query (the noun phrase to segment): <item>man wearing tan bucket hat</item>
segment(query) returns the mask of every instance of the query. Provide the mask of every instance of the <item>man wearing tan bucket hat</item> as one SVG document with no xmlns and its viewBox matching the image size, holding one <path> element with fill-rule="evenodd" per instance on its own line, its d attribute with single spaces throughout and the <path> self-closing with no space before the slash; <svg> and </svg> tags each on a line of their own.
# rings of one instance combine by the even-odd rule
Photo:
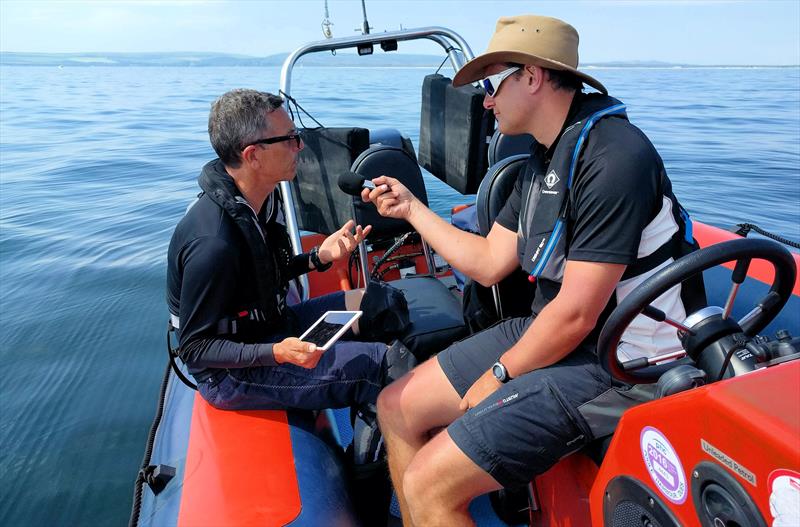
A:
<svg viewBox="0 0 800 527">
<path fill-rule="evenodd" d="M 660 156 L 645 135 L 628 121 L 623 103 L 608 96 L 604 86 L 578 68 L 578 34 L 573 27 L 555 18 L 528 15 L 500 18 L 486 53 L 467 63 L 454 77 L 454 86 L 481 80 L 486 93 L 483 107 L 493 110 L 500 132 L 509 135 L 529 133 L 537 140 L 511 194 L 486 238 L 456 229 L 427 208 L 394 179 L 383 176 L 373 180 L 377 189 L 362 191 L 362 199 L 374 202 L 382 215 L 406 219 L 452 265 L 485 286 L 496 283 L 520 266 L 537 285 L 530 316 L 508 319 L 455 344 L 381 391 L 378 401 L 378 414 L 405 526 L 472 525 L 467 506 L 473 497 L 499 488 L 521 486 L 594 438 L 609 435 L 632 398 L 612 387 L 610 376 L 596 358 L 596 339 L 612 307 L 642 281 L 670 261 L 693 249 L 690 222 L 674 196 Z M 680 347 L 673 329 L 637 319 L 623 336 L 618 352 L 623 360 L 647 357 Z M 671 317 L 682 321 L 686 311 L 703 301 L 678 287 L 662 296 L 655 305 Z M 584 83 L 601 93 L 582 93 Z"/>
</svg>

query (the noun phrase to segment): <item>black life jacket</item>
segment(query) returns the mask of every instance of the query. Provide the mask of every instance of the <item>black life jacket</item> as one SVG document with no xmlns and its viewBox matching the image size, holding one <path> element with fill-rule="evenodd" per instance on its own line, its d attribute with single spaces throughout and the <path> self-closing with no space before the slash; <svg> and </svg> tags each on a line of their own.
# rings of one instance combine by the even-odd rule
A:
<svg viewBox="0 0 800 527">
<path fill-rule="evenodd" d="M 521 256 L 521 267 L 529 276 L 531 281 L 550 281 L 558 288 L 562 282 L 569 251 L 571 191 L 580 171 L 580 156 L 593 126 L 601 119 L 627 119 L 624 105 L 619 100 L 600 94 L 584 95 L 574 123 L 563 131 L 548 165 L 544 159 L 544 148 L 537 144 L 522 174 L 522 202 L 518 225 L 518 251 Z M 663 198 L 671 199 L 673 219 L 678 228 L 671 238 L 650 254 L 627 266 L 620 282 L 648 273 L 671 258 L 676 259 L 696 249 L 698 244 L 692 239 L 691 219 L 671 193 L 671 185 L 662 165 L 659 186 Z M 684 305 L 690 309 L 700 308 L 706 302 L 701 281 L 694 295 L 687 287 L 681 294 Z M 539 284 L 539 293 L 534 300 L 533 311 L 537 312 L 552 299 L 553 286 L 547 286 L 548 294 L 541 291 L 544 284 Z"/>
<path fill-rule="evenodd" d="M 281 206 L 279 189 L 275 189 L 265 204 L 265 217 L 260 222 L 257 212 L 253 210 L 227 174 L 221 161 L 214 160 L 217 165 L 203 171 L 198 181 L 203 192 L 235 222 L 247 243 L 252 260 L 254 287 L 257 299 L 254 305 L 246 307 L 237 313 L 233 313 L 218 323 L 217 332 L 221 334 L 236 334 L 244 330 L 246 325 L 263 333 L 285 329 L 292 318 L 285 305 L 289 287 L 288 265 L 292 254 L 291 242 L 284 226 L 279 221 Z"/>
<path fill-rule="evenodd" d="M 545 164 L 540 154 L 532 156 L 523 174 L 523 204 L 519 215 L 518 234 L 519 253 L 523 255 L 520 267 L 535 280 L 541 278 L 562 283 L 569 246 L 567 225 L 570 209 L 570 193 L 579 169 L 578 160 L 592 127 L 602 118 L 619 118 L 627 120 L 625 105 L 616 99 L 598 94 L 585 97 L 578 114 L 578 120 L 563 131 L 549 164 Z M 629 266 L 622 279 L 630 278 L 648 271 L 673 256 L 674 244 L 671 240 L 642 261 Z M 676 220 L 679 230 L 674 237 L 692 244 L 691 221 L 687 213 L 678 205 Z M 662 169 L 661 179 L 667 178 Z"/>
<path fill-rule="evenodd" d="M 569 196 L 576 175 L 578 159 L 589 132 L 598 120 L 607 116 L 617 116 L 626 120 L 625 107 L 621 102 L 611 97 L 598 95 L 586 98 L 580 109 L 577 121 L 563 131 L 548 166 L 541 155 L 533 154 L 525 170 L 522 190 L 523 204 L 519 214 L 518 237 L 522 256 L 521 267 L 534 279 L 545 278 L 558 283 L 562 283 L 567 251 L 566 229 L 570 203 Z"/>
</svg>

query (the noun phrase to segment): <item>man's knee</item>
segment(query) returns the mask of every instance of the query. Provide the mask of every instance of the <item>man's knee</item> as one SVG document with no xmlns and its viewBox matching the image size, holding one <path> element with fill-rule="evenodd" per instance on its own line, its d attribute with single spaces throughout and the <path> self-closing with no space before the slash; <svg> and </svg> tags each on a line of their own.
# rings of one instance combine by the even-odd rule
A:
<svg viewBox="0 0 800 527">
<path fill-rule="evenodd" d="M 402 400 L 401 402 L 402 389 L 399 383 L 392 383 L 386 387 L 379 393 L 377 401 L 377 411 L 378 419 L 381 429 L 388 428 L 394 428 L 394 418 L 402 414 Z"/>
</svg>

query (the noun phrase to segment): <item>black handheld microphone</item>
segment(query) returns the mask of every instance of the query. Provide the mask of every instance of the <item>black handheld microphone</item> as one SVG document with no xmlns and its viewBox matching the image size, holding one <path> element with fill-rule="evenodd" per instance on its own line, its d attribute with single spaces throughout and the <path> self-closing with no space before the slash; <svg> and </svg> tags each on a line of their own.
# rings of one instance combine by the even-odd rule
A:
<svg viewBox="0 0 800 527">
<path fill-rule="evenodd" d="M 373 182 L 354 172 L 345 172 L 340 175 L 338 179 L 338 185 L 341 190 L 346 193 L 355 196 L 360 196 L 362 189 L 366 188 L 371 190 L 376 188 Z"/>
</svg>

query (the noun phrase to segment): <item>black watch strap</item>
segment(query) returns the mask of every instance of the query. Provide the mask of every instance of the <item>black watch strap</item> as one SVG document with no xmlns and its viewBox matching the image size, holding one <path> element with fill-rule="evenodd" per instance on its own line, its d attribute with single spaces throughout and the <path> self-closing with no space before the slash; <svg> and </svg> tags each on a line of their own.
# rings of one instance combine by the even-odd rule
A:
<svg viewBox="0 0 800 527">
<path fill-rule="evenodd" d="M 332 266 L 332 262 L 322 263 L 319 257 L 319 247 L 315 245 L 311 250 L 309 254 L 309 259 L 315 270 L 319 272 L 323 272 L 327 270 Z"/>
</svg>

